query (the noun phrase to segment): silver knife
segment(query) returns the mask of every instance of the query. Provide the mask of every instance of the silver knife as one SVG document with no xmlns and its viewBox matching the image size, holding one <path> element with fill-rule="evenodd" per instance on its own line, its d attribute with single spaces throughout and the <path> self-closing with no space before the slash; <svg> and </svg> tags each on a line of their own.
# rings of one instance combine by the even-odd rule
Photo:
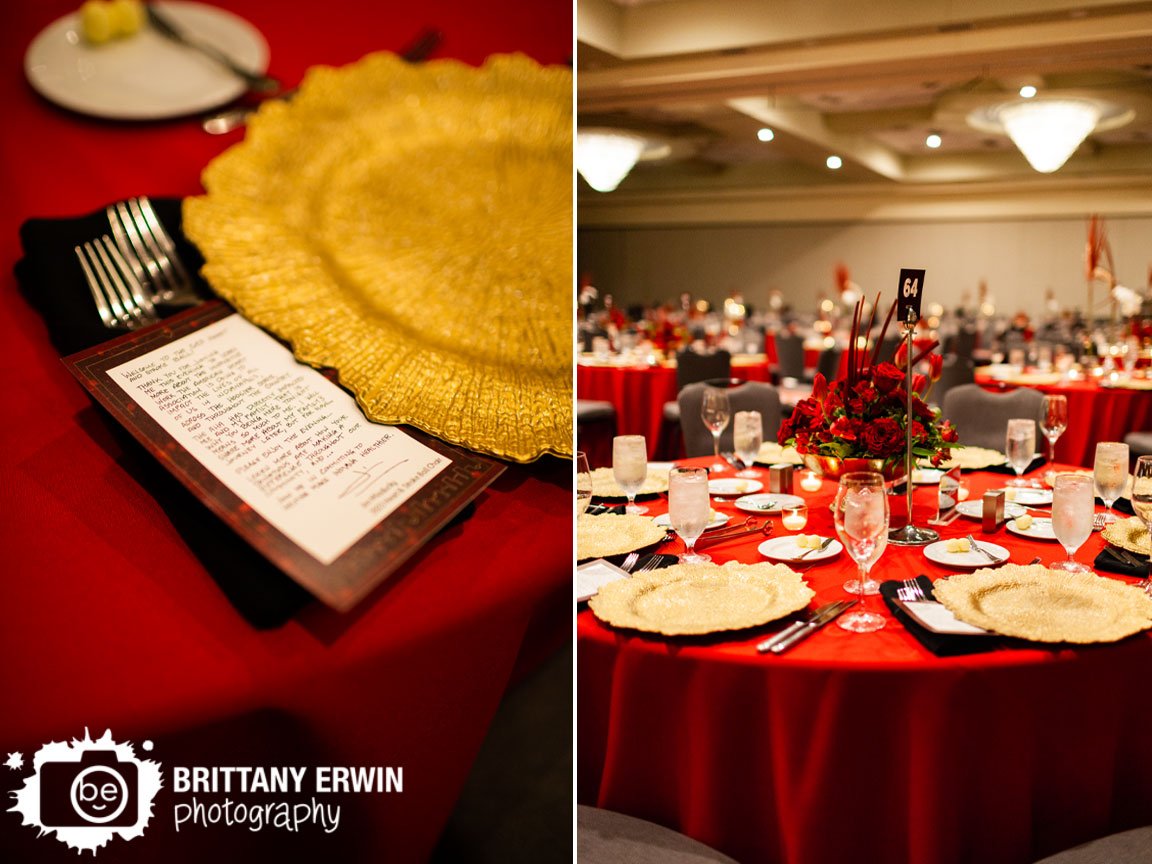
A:
<svg viewBox="0 0 1152 864">
<path fill-rule="evenodd" d="M 1122 561 L 1130 566 L 1141 567 L 1145 566 L 1145 562 L 1138 559 L 1132 553 L 1125 549 L 1118 547 L 1114 547 L 1106 544 L 1105 549 L 1116 558 Z"/>
<path fill-rule="evenodd" d="M 831 602 L 818 607 L 808 618 L 795 622 L 780 632 L 757 644 L 756 649 L 762 653 L 773 650 L 775 646 L 806 628 L 813 626 L 819 626 L 822 622 L 832 619 L 854 601 L 842 600 Z"/>
<path fill-rule="evenodd" d="M 858 599 L 839 601 L 835 607 L 819 617 L 814 617 L 786 638 L 774 642 L 769 649 L 773 654 L 779 654 L 808 637 L 818 629 L 829 623 L 845 611 L 858 603 Z"/>
<path fill-rule="evenodd" d="M 172 41 L 198 51 L 229 70 L 233 74 L 242 79 L 252 91 L 265 93 L 278 91 L 282 85 L 275 78 L 246 69 L 229 56 L 212 45 L 188 35 L 176 24 L 151 3 L 146 3 L 145 7 L 148 20 L 157 33 Z"/>
</svg>

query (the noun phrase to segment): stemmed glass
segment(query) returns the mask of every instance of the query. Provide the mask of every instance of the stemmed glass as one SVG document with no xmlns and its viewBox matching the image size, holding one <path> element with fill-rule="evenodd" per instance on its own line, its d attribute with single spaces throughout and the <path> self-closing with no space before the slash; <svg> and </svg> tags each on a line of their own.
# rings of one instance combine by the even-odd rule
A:
<svg viewBox="0 0 1152 864">
<path fill-rule="evenodd" d="M 712 433 L 714 440 L 714 456 L 716 461 L 710 468 L 714 471 L 724 471 L 728 466 L 720 459 L 720 438 L 731 417 L 731 409 L 730 402 L 727 392 L 721 389 L 710 387 L 705 387 L 701 409 L 701 417 L 704 424 Z"/>
<path fill-rule="evenodd" d="M 1006 440 L 1006 454 L 1008 463 L 1016 473 L 1016 478 L 1009 482 L 1008 486 L 1021 487 L 1030 485 L 1021 479 L 1024 472 L 1031 462 L 1035 452 L 1035 441 L 1036 425 L 1034 420 L 1025 418 L 1016 418 L 1008 420 Z"/>
<path fill-rule="evenodd" d="M 1149 533 L 1149 567 L 1148 578 L 1144 583 L 1145 592 L 1152 596 L 1152 456 L 1147 455 L 1138 457 L 1135 467 L 1131 500 L 1133 511 L 1144 523 Z"/>
<path fill-rule="evenodd" d="M 1118 442 L 1099 442 L 1096 447 L 1094 465 L 1094 478 L 1096 494 L 1101 498 L 1106 508 L 1105 522 L 1109 524 L 1116 521 L 1116 517 L 1112 510 L 1112 505 L 1123 493 L 1127 480 L 1127 469 L 1129 458 L 1129 448 L 1127 444 Z"/>
<path fill-rule="evenodd" d="M 1048 395 L 1043 398 L 1043 416 L 1040 426 L 1043 433 L 1049 444 L 1049 463 L 1054 464 L 1055 460 L 1055 447 L 1058 440 L 1066 430 L 1068 423 L 1068 408 L 1066 395 Z"/>
<path fill-rule="evenodd" d="M 835 525 L 838 536 L 859 569 L 858 579 L 845 583 L 844 590 L 861 595 L 858 609 L 837 618 L 839 627 L 855 632 L 872 632 L 885 626 L 884 616 L 864 609 L 866 595 L 878 593 L 878 584 L 869 578 L 869 569 L 880 557 L 887 545 L 889 516 L 889 508 L 882 475 L 874 472 L 853 472 L 842 475 L 833 505 Z"/>
<path fill-rule="evenodd" d="M 587 510 L 590 504 L 592 495 L 592 476 L 586 453 L 580 450 L 576 453 L 575 474 L 575 495 L 577 516 L 583 515 Z"/>
<path fill-rule="evenodd" d="M 761 414 L 757 411 L 741 411 L 736 413 L 733 420 L 734 448 L 736 454 L 745 465 L 745 469 L 737 473 L 736 477 L 747 478 L 755 478 L 759 476 L 752 466 L 758 454 L 762 444 L 763 430 Z"/>
<path fill-rule="evenodd" d="M 1090 568 L 1074 560 L 1074 554 L 1091 534 L 1094 509 L 1093 478 L 1084 474 L 1062 473 L 1056 476 L 1053 486 L 1052 525 L 1055 536 L 1064 548 L 1068 556 L 1066 561 L 1054 562 L 1049 568 L 1079 573 L 1092 572 Z"/>
<path fill-rule="evenodd" d="M 647 473 L 647 455 L 645 438 L 641 435 L 616 436 L 613 440 L 613 474 L 616 482 L 626 494 L 628 502 L 624 511 L 630 515 L 642 515 L 647 512 L 649 508 L 635 504 L 635 497 L 644 483 Z"/>
<path fill-rule="evenodd" d="M 669 520 L 672 527 L 685 543 L 685 552 L 679 556 L 680 563 L 708 563 L 712 557 L 694 550 L 694 544 L 707 526 L 711 518 L 711 507 L 708 486 L 708 471 L 704 468 L 672 468 L 669 473 Z"/>
</svg>

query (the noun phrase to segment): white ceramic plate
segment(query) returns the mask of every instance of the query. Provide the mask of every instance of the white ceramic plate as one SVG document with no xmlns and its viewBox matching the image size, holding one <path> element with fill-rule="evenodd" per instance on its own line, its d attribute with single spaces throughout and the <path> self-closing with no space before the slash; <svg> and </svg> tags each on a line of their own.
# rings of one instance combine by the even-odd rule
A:
<svg viewBox="0 0 1152 864">
<path fill-rule="evenodd" d="M 802 564 L 834 558 L 844 549 L 840 541 L 834 540 L 823 550 L 812 551 L 797 544 L 797 535 L 774 538 L 766 541 L 759 545 L 758 549 L 761 555 L 772 560 L 784 563 L 789 563 L 793 562 Z M 796 561 L 799 556 L 809 551 L 802 560 Z"/>
<path fill-rule="evenodd" d="M 964 516 L 975 519 L 982 519 L 983 511 L 983 504 L 982 500 L 969 501 L 959 502 L 956 508 L 959 513 Z M 1005 502 L 1005 517 L 1009 519 L 1013 519 L 1019 516 L 1025 515 L 1026 511 L 1021 505 L 1011 502 Z"/>
<path fill-rule="evenodd" d="M 630 576 L 627 572 L 603 559 L 596 559 L 580 565 L 576 568 L 576 596 L 577 602 L 584 602 L 596 595 L 602 586 L 609 583 Z"/>
<path fill-rule="evenodd" d="M 729 516 L 716 511 L 712 511 L 712 519 L 704 530 L 709 530 L 726 524 L 729 520 Z M 671 528 L 670 515 L 666 513 L 656 517 L 654 520 L 657 525 L 667 528 Z"/>
<path fill-rule="evenodd" d="M 913 483 L 917 485 L 924 485 L 937 484 L 944 473 L 942 469 L 922 468 L 918 468 L 913 470 Z"/>
<path fill-rule="evenodd" d="M 246 83 L 213 60 L 163 37 L 146 24 L 136 35 L 91 46 L 81 35 L 78 11 L 54 21 L 34 38 L 25 54 L 24 69 L 31 86 L 45 98 L 63 107 L 86 115 L 125 120 L 152 120 L 195 114 L 224 104 L 245 93 Z M 266 70 L 269 56 L 268 45 L 261 33 L 245 20 L 223 9 L 198 3 L 173 1 L 155 4 L 183 31 L 219 49 L 242 66 L 260 74 Z"/>
<path fill-rule="evenodd" d="M 939 541 L 924 547 L 924 554 L 931 561 L 946 567 L 969 569 L 975 569 L 983 567 L 990 567 L 1008 560 L 1010 553 L 1006 548 L 986 541 L 978 541 L 980 547 L 990 553 L 997 559 L 995 564 L 986 557 L 975 550 L 959 553 L 947 552 L 947 541 Z"/>
<path fill-rule="evenodd" d="M 1007 530 L 1012 533 L 1035 540 L 1056 540 L 1052 525 L 1052 520 L 1045 518 L 1033 518 L 1032 522 L 1026 530 L 1018 528 L 1015 519 L 1007 521 Z"/>
<path fill-rule="evenodd" d="M 723 479 L 710 480 L 708 484 L 710 494 L 718 496 L 729 496 L 746 495 L 758 492 L 763 488 L 763 483 L 756 480 L 736 478 L 721 478 Z"/>
<path fill-rule="evenodd" d="M 804 499 L 797 496 L 777 493 L 766 493 L 749 495 L 737 499 L 734 503 L 737 508 L 744 511 L 754 513 L 779 513 L 782 508 L 805 505 Z"/>
<path fill-rule="evenodd" d="M 1013 490 L 1014 496 L 1011 503 L 1032 507 L 1050 505 L 1053 499 L 1053 494 L 1050 489 L 1030 488 L 1019 488 Z M 1006 487 L 1006 498 L 1010 493 Z"/>
</svg>

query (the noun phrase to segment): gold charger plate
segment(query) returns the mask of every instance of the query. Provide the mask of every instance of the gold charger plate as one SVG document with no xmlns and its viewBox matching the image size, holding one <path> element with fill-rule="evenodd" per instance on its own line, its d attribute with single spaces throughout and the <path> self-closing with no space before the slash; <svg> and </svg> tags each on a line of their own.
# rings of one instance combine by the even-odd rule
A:
<svg viewBox="0 0 1152 864">
<path fill-rule="evenodd" d="M 1007 636 L 1048 643 L 1084 643 L 1113 642 L 1152 627 L 1152 600 L 1138 587 L 1095 575 L 1069 573 L 1040 566 L 1007 564 L 994 570 L 984 569 L 968 574 L 953 575 L 935 582 L 934 596 L 961 620 Z"/>
<path fill-rule="evenodd" d="M 666 535 L 666 529 L 656 524 L 652 517 L 622 514 L 606 514 L 597 516 L 581 515 L 577 521 L 577 561 L 623 554 L 642 549 L 662 541 Z"/>
<path fill-rule="evenodd" d="M 312 68 L 292 101 L 266 101 L 249 126 L 246 139 L 212 161 L 202 175 L 207 194 L 184 202 L 184 229 L 206 258 L 203 274 L 215 290 L 251 320 L 290 343 L 297 358 L 316 367 L 332 367 L 372 421 L 414 425 L 446 441 L 516 461 L 572 453 L 571 283 L 572 130 L 570 69 L 540 66 L 522 55 L 494 56 L 478 69 L 449 59 L 411 65 L 388 53 L 376 53 L 344 68 Z"/>
<path fill-rule="evenodd" d="M 623 489 L 616 483 L 612 469 L 604 467 L 591 470 L 593 497 L 618 498 L 627 497 Z M 648 473 L 642 486 L 637 495 L 650 495 L 668 491 L 669 485 L 669 472 L 665 470 L 655 470 L 650 466 Z"/>
<path fill-rule="evenodd" d="M 975 470 L 1002 465 L 1007 461 L 1004 453 L 986 448 L 961 446 L 953 449 L 951 458 L 942 462 L 938 467 L 946 471 L 957 466 L 963 469 Z"/>
<path fill-rule="evenodd" d="M 698 635 L 757 626 L 780 618 L 806 607 L 815 594 L 796 572 L 781 564 L 729 562 L 725 564 L 682 564 L 621 580 L 605 586 L 588 604 L 599 619 L 610 625 L 666 635 Z"/>
<path fill-rule="evenodd" d="M 1122 548 L 1135 553 L 1147 556 L 1150 551 L 1148 530 L 1142 521 L 1137 517 L 1119 519 L 1102 530 L 1102 537 L 1111 545 Z"/>
<path fill-rule="evenodd" d="M 803 465 L 803 458 L 794 447 L 784 447 L 774 442 L 763 442 L 754 461 L 763 464 L 788 463 Z"/>
</svg>

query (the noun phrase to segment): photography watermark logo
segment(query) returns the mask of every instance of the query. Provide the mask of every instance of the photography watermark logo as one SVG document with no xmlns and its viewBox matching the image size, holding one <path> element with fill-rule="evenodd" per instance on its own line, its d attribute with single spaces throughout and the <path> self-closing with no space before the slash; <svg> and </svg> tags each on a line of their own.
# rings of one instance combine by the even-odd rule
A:
<svg viewBox="0 0 1152 864">
<path fill-rule="evenodd" d="M 78 850 L 97 850 L 116 836 L 128 841 L 141 835 L 153 814 L 152 802 L 162 785 L 161 767 L 157 761 L 136 759 L 132 744 L 113 742 L 110 730 L 94 741 L 86 729 L 84 738 L 66 742 L 52 742 L 41 747 L 33 758 L 34 773 L 25 778 L 23 788 L 10 793 L 17 803 L 8 812 L 18 812 L 23 818 L 22 824 L 39 827 L 41 835 L 55 833 L 57 839 Z M 6 766 L 17 769 L 23 765 L 22 754 L 10 754 Z M 150 749 L 150 742 L 144 742 L 144 749 Z"/>
</svg>

